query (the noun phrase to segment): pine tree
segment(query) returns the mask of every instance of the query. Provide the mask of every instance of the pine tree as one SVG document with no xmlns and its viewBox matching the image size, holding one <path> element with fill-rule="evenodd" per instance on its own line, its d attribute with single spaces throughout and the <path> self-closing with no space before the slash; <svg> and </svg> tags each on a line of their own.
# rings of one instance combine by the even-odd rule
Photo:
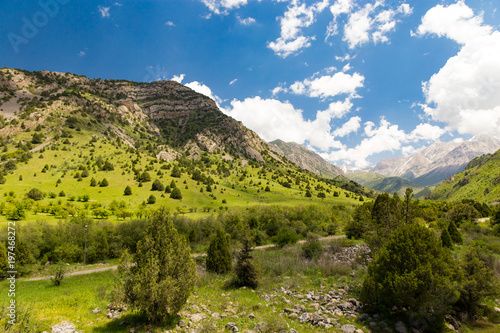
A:
<svg viewBox="0 0 500 333">
<path fill-rule="evenodd" d="M 157 179 L 153 182 L 151 190 L 154 191 L 164 191 L 165 188 L 163 184 L 162 184 L 160 180 Z"/>
<path fill-rule="evenodd" d="M 206 267 L 208 271 L 213 272 L 220 274 L 224 274 L 230 271 L 232 267 L 232 260 L 228 242 L 225 234 L 222 229 L 218 229 L 215 237 L 210 243 L 207 253 L 206 263 Z"/>
<path fill-rule="evenodd" d="M 153 204 L 156 203 L 156 197 L 154 195 L 150 195 L 147 200 L 148 205 L 149 204 Z"/>
<path fill-rule="evenodd" d="M 448 231 L 452 241 L 457 244 L 462 244 L 463 241 L 462 236 L 458 229 L 453 221 L 451 221 L 448 227 Z"/>
<path fill-rule="evenodd" d="M 126 186 L 126 187 L 124 191 L 124 195 L 132 195 L 132 190 L 130 186 Z"/>
<path fill-rule="evenodd" d="M 100 186 L 101 187 L 105 187 L 109 186 L 109 184 L 106 178 L 104 178 L 100 183 L 99 187 Z"/>
<path fill-rule="evenodd" d="M 173 189 L 170 195 L 170 198 L 180 200 L 182 199 L 182 195 L 180 189 L 178 189 L 177 187 Z"/>
<path fill-rule="evenodd" d="M 190 249 L 184 237 L 180 236 L 174 226 L 172 219 L 167 212 L 161 210 L 154 213 L 150 221 L 143 239 L 139 241 L 134 259 L 135 265 L 127 265 L 126 261 L 121 264 L 119 269 L 123 277 L 122 279 L 123 293 L 128 304 L 145 313 L 150 321 L 157 322 L 165 321 L 173 315 L 179 312 L 192 292 L 196 281 L 196 266 L 191 256 Z"/>
<path fill-rule="evenodd" d="M 453 246 L 453 243 L 449 233 L 447 229 L 444 229 L 441 234 L 441 238 L 442 246 L 445 247 L 450 248 L 450 250 Z"/>
<path fill-rule="evenodd" d="M 180 178 L 182 173 L 179 167 L 178 166 L 174 166 L 173 170 L 172 168 L 171 176 L 176 178 Z"/>
<path fill-rule="evenodd" d="M 90 184 L 91 187 L 93 187 L 97 186 L 97 181 L 93 178 L 92 177 Z"/>
<path fill-rule="evenodd" d="M 236 287 L 249 287 L 255 289 L 258 285 L 258 274 L 252 260 L 253 258 L 251 253 L 252 251 L 252 244 L 249 238 L 245 238 L 243 241 L 243 246 L 240 250 L 237 256 L 237 260 L 235 268 L 235 272 L 236 276 L 233 283 Z"/>
</svg>

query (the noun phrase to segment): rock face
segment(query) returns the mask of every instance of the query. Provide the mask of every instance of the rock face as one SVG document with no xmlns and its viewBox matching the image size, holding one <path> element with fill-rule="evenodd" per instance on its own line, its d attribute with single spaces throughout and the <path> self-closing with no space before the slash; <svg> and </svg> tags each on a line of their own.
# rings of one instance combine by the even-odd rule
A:
<svg viewBox="0 0 500 333">
<path fill-rule="evenodd" d="M 338 167 L 326 161 L 322 157 L 303 146 L 294 142 L 285 142 L 281 140 L 276 140 L 269 143 L 269 147 L 278 154 L 285 157 L 292 162 L 303 169 L 308 170 L 324 178 L 333 178 L 339 175 L 344 175 L 344 172 Z"/>
<path fill-rule="evenodd" d="M 159 81 L 148 83 L 141 83 L 122 80 L 108 80 L 92 79 L 68 73 L 44 72 L 31 72 L 3 67 L 0 71 L 0 113 L 5 117 L 15 117 L 26 111 L 37 110 L 30 114 L 30 118 L 37 118 L 36 122 L 29 120 L 24 122 L 24 128 L 34 128 L 46 118 L 58 113 L 62 109 L 72 112 L 92 113 L 112 133 L 130 146 L 136 144 L 132 138 L 118 128 L 127 125 L 135 132 L 140 130 L 152 137 L 160 137 L 162 141 L 179 152 L 192 154 L 195 159 L 202 151 L 226 153 L 233 155 L 263 161 L 261 152 L 270 150 L 268 145 L 253 132 L 234 119 L 221 112 L 213 100 L 174 81 Z M 0 130 L 0 136 L 12 135 L 22 130 L 19 126 L 6 126 Z M 167 150 L 162 154 L 160 150 L 159 157 L 171 158 L 173 154 Z M 21 97 L 29 102 L 13 103 Z M 12 111 L 10 105 L 17 105 Z"/>
<path fill-rule="evenodd" d="M 469 162 L 476 157 L 486 154 L 491 154 L 500 148 L 500 140 L 493 137 L 476 136 L 470 140 L 458 143 L 454 142 L 437 142 L 420 151 L 410 156 L 387 159 L 382 160 L 374 167 L 369 171 L 378 173 L 385 176 L 396 177 L 401 177 L 423 186 L 433 185 L 440 182 L 456 173 L 462 171 Z"/>
</svg>

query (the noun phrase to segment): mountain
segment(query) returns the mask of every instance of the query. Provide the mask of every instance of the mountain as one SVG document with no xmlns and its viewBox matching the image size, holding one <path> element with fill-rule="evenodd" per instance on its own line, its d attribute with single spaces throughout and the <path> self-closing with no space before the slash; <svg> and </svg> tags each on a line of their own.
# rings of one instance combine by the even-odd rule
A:
<svg viewBox="0 0 500 333">
<path fill-rule="evenodd" d="M 286 158 L 277 154 L 256 134 L 232 118 L 222 113 L 211 99 L 173 81 L 142 83 L 120 80 L 91 79 L 69 73 L 35 72 L 6 68 L 0 68 L 0 171 L 1 215 L 9 214 L 23 207 L 33 207 L 27 218 L 32 220 L 80 214 L 87 215 L 123 211 L 133 214 L 141 214 L 148 209 L 164 205 L 183 214 L 203 215 L 215 210 L 244 209 L 251 205 L 283 204 L 294 205 L 315 203 L 352 205 L 359 202 L 359 196 L 371 196 L 371 191 L 345 179 L 327 180 L 296 166 Z M 171 197 L 170 192 L 177 188 L 181 193 L 182 199 Z M 24 202 L 27 196 L 35 197 L 36 205 Z"/>
<path fill-rule="evenodd" d="M 414 189 L 414 193 L 418 193 L 424 189 L 424 187 L 411 182 L 403 178 L 399 177 L 387 177 L 376 173 L 370 172 L 356 172 L 352 173 L 348 173 L 348 177 L 353 180 L 365 187 L 378 191 L 382 192 L 386 192 L 391 194 L 395 192 L 402 196 L 407 188 L 411 188 Z"/>
<path fill-rule="evenodd" d="M 422 186 L 429 186 L 440 182 L 454 174 L 463 170 L 467 164 L 474 158 L 488 153 L 492 153 L 500 148 L 500 140 L 493 137 L 476 136 L 470 140 L 462 142 L 437 142 L 409 156 L 381 160 L 375 167 L 370 169 L 370 171 L 389 177 L 401 177 Z"/>
<path fill-rule="evenodd" d="M 278 139 L 269 143 L 270 148 L 278 154 L 285 157 L 301 168 L 308 170 L 324 178 L 334 178 L 340 175 L 344 175 L 344 172 L 338 167 L 326 161 L 319 155 L 308 149 L 304 146 L 293 142 L 288 142 L 288 143 Z"/>
<path fill-rule="evenodd" d="M 487 154 L 476 158 L 469 162 L 464 170 L 448 178 L 433 190 L 427 197 L 434 199 L 445 199 L 455 201 L 459 201 L 463 199 L 471 199 L 480 202 L 492 203 L 500 201 L 500 150 L 492 154 Z"/>
</svg>

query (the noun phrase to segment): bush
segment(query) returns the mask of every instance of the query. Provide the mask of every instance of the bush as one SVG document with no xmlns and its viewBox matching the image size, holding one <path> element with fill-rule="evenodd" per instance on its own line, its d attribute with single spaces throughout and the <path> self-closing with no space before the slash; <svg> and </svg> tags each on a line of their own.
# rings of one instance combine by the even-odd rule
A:
<svg viewBox="0 0 500 333">
<path fill-rule="evenodd" d="M 184 237 L 180 236 L 174 227 L 172 219 L 165 211 L 161 210 L 154 213 L 146 230 L 145 237 L 137 244 L 137 252 L 134 257 L 135 266 L 129 265 L 125 262 L 120 265 L 122 276 L 123 295 L 125 295 L 125 301 L 133 307 L 145 313 L 150 321 L 157 322 L 164 321 L 179 312 L 182 307 L 186 302 L 193 290 L 196 279 L 196 266 L 191 256 L 189 247 Z"/>
<path fill-rule="evenodd" d="M 231 271 L 232 265 L 232 259 L 227 238 L 223 230 L 219 228 L 214 238 L 210 243 L 207 253 L 206 263 L 206 267 L 208 271 L 213 272 L 220 274 L 224 274 Z"/>
<path fill-rule="evenodd" d="M 30 190 L 26 195 L 29 198 L 38 201 L 43 199 L 43 193 L 38 189 L 34 188 Z"/>
<path fill-rule="evenodd" d="M 448 228 L 448 232 L 450 236 L 452 241 L 457 244 L 462 244 L 463 241 L 461 233 L 459 231 L 456 226 L 454 221 L 451 221 L 449 224 Z"/>
<path fill-rule="evenodd" d="M 132 195 L 132 190 L 130 186 L 126 186 L 125 190 L 124 191 L 124 195 L 129 196 L 127 195 Z"/>
<path fill-rule="evenodd" d="M 104 178 L 100 183 L 99 187 L 100 186 L 101 187 L 105 187 L 109 186 L 109 184 L 106 178 Z"/>
<path fill-rule="evenodd" d="M 274 237 L 274 243 L 280 247 L 284 247 L 285 245 L 294 244 L 299 240 L 299 235 L 295 232 L 286 228 L 282 228 L 278 234 Z"/>
<path fill-rule="evenodd" d="M 154 195 L 150 195 L 148 199 L 147 198 L 147 203 L 150 204 L 155 204 L 156 202 L 156 197 Z"/>
<path fill-rule="evenodd" d="M 450 253 L 441 246 L 440 241 L 431 230 L 416 224 L 405 225 L 398 228 L 376 255 L 368 268 L 368 274 L 363 284 L 361 295 L 361 301 L 368 307 L 375 311 L 390 314 L 391 312 L 422 323 L 425 331 L 440 331 L 444 324 L 444 316 L 451 310 L 451 306 L 458 298 L 458 283 L 454 282 L 456 278 L 457 268 Z"/>
<path fill-rule="evenodd" d="M 237 260 L 235 268 L 235 277 L 232 284 L 236 287 L 249 287 L 255 289 L 258 285 L 258 274 L 256 269 L 253 263 L 253 258 L 251 254 L 252 250 L 252 242 L 247 238 L 243 240 L 243 246 L 237 255 Z"/>
<path fill-rule="evenodd" d="M 141 182 L 147 182 L 151 181 L 151 178 L 148 172 L 145 171 L 139 176 L 138 181 Z"/>
<path fill-rule="evenodd" d="M 161 181 L 157 179 L 153 182 L 151 190 L 154 191 L 164 191 L 165 187 L 164 186 L 161 182 Z"/>
<path fill-rule="evenodd" d="M 447 229 L 444 229 L 441 234 L 441 242 L 443 247 L 450 248 L 450 249 L 453 248 L 453 243 L 449 233 Z"/>
<path fill-rule="evenodd" d="M 64 262 L 60 261 L 60 262 L 56 264 L 51 267 L 51 274 L 53 275 L 51 278 L 55 286 L 60 286 L 64 277 L 67 272 L 66 264 Z"/>
<path fill-rule="evenodd" d="M 179 190 L 176 186 L 174 189 L 173 187 L 171 194 L 170 193 L 170 198 L 180 200 L 182 199 L 182 195 L 180 189 Z"/>
<path fill-rule="evenodd" d="M 312 260 L 316 260 L 320 257 L 324 250 L 323 247 L 317 237 L 309 237 L 307 241 L 307 242 L 302 245 L 302 253 L 305 258 Z"/>
</svg>

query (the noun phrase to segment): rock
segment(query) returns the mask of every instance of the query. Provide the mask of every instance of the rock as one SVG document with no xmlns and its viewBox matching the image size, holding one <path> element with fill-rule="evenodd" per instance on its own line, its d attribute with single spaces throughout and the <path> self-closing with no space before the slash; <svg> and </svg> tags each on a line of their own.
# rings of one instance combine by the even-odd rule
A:
<svg viewBox="0 0 500 333">
<path fill-rule="evenodd" d="M 239 332 L 239 330 L 235 323 L 229 322 L 231 323 L 226 324 L 225 328 L 233 331 L 234 332 Z"/>
<path fill-rule="evenodd" d="M 352 303 L 346 302 L 347 303 L 342 303 L 337 305 L 337 307 L 344 311 L 352 309 L 354 307 Z"/>
<path fill-rule="evenodd" d="M 408 331 L 405 325 L 402 321 L 398 321 L 395 325 L 395 328 L 396 332 L 401 333 L 407 333 Z"/>
<path fill-rule="evenodd" d="M 56 325 L 52 327 L 52 333 L 78 333 L 75 329 L 75 328 L 74 324 L 67 322 L 63 322 L 62 324 Z"/>
<path fill-rule="evenodd" d="M 115 302 L 112 302 L 108 304 L 107 309 L 110 310 L 122 312 L 123 311 L 127 311 L 127 309 L 128 309 L 126 305 Z"/>
<path fill-rule="evenodd" d="M 357 333 L 363 333 L 365 332 L 361 329 L 358 329 L 354 332 Z"/>
<path fill-rule="evenodd" d="M 496 307 L 493 307 L 494 312 L 498 312 L 496 313 L 500 312 L 500 308 Z"/>
<path fill-rule="evenodd" d="M 211 314 L 212 318 L 216 319 L 214 320 L 219 320 L 220 318 L 220 314 L 216 312 L 215 312 Z"/>
<path fill-rule="evenodd" d="M 92 314 L 97 314 L 101 312 L 101 310 L 97 308 L 96 308 L 90 312 L 94 313 Z"/>
<path fill-rule="evenodd" d="M 360 322 L 365 322 L 371 319 L 371 318 L 368 314 L 364 313 L 357 319 L 358 324 Z"/>
<path fill-rule="evenodd" d="M 199 313 L 191 315 L 190 319 L 193 323 L 197 323 L 204 319 L 206 317 L 202 314 Z"/>
<path fill-rule="evenodd" d="M 302 323 L 310 321 L 310 317 L 313 315 L 310 313 L 303 313 L 299 318 L 299 322 Z"/>
<path fill-rule="evenodd" d="M 288 317 L 292 319 L 294 319 L 298 318 L 298 314 L 296 313 L 291 313 Z"/>
<path fill-rule="evenodd" d="M 356 329 L 357 328 L 353 325 L 344 325 L 341 327 L 341 331 L 344 333 L 354 333 Z"/>
<path fill-rule="evenodd" d="M 450 315 L 446 315 L 445 318 L 445 320 L 453 326 L 455 330 L 457 330 L 459 329 L 461 325 L 454 317 Z"/>
<path fill-rule="evenodd" d="M 115 319 L 119 317 L 120 317 L 120 312 L 118 311 L 114 311 L 112 310 L 106 314 L 107 318 L 110 319 Z"/>
<path fill-rule="evenodd" d="M 184 320 L 180 320 L 178 323 L 179 327 L 181 327 L 181 328 L 186 326 L 186 324 Z"/>
<path fill-rule="evenodd" d="M 289 333 L 300 333 L 298 331 L 292 328 L 289 330 Z"/>
<path fill-rule="evenodd" d="M 255 319 L 255 315 L 252 313 L 251 312 L 248 316 L 248 318 L 253 319 Z"/>
</svg>

